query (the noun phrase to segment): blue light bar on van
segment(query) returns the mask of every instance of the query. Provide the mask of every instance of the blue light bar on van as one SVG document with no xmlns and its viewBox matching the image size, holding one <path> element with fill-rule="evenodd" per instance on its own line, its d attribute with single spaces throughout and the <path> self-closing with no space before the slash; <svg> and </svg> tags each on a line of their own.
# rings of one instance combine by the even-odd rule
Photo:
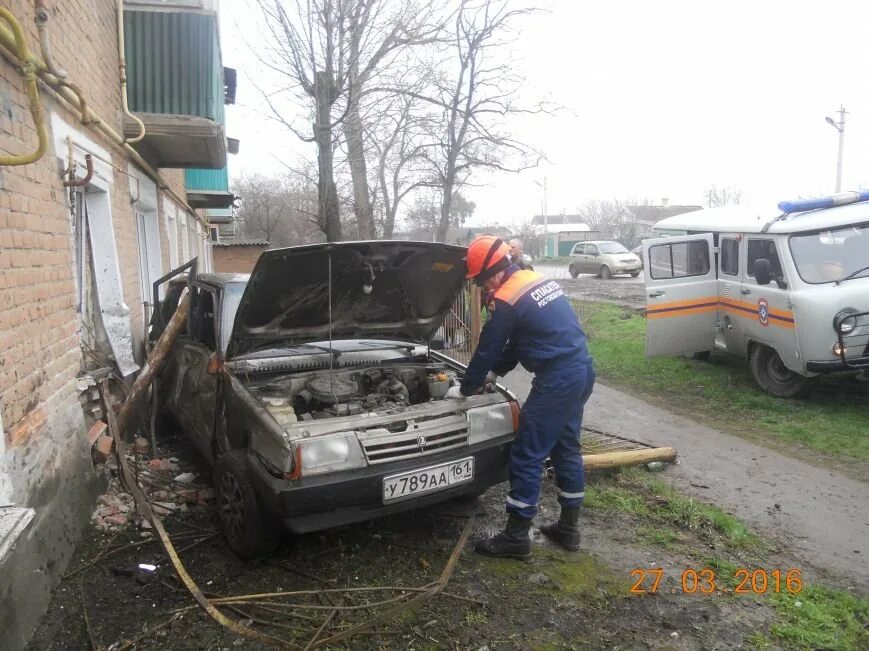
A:
<svg viewBox="0 0 869 651">
<path fill-rule="evenodd" d="M 806 199 L 800 199 L 788 201 L 783 201 L 778 204 L 779 209 L 785 214 L 828 208 L 865 201 L 869 200 L 869 190 L 860 190 L 841 193 L 825 197 L 821 197 Z"/>
</svg>

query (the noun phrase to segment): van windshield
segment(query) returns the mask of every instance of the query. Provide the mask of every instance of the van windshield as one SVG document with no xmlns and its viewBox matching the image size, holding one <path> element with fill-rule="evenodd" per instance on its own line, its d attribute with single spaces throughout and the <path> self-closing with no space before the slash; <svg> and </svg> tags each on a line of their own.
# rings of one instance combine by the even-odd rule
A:
<svg viewBox="0 0 869 651">
<path fill-rule="evenodd" d="M 615 242 L 603 242 L 598 244 L 600 251 L 604 254 L 613 254 L 630 253 L 624 246 L 619 243 Z"/>
<path fill-rule="evenodd" d="M 799 275 L 806 283 L 817 284 L 837 281 L 869 266 L 869 224 L 860 224 L 816 233 L 798 234 L 790 237 L 790 248 Z M 869 277 L 869 269 L 859 272 L 856 277 Z"/>
</svg>

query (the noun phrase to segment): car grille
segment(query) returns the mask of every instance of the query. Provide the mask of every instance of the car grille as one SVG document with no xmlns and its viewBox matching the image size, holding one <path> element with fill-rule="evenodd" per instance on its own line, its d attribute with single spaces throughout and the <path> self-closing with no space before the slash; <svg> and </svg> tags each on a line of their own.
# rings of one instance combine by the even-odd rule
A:
<svg viewBox="0 0 869 651">
<path fill-rule="evenodd" d="M 464 414 L 451 413 L 443 416 L 418 418 L 392 422 L 383 427 L 359 433 L 359 439 L 363 447 L 369 464 L 374 464 L 427 456 L 453 449 L 465 447 L 468 443 L 468 421 Z"/>
</svg>

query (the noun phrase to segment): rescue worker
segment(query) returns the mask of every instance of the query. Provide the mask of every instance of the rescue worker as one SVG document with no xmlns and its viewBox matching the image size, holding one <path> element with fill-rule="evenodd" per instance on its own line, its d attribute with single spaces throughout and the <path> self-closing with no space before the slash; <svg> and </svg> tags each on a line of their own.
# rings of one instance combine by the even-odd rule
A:
<svg viewBox="0 0 869 651">
<path fill-rule="evenodd" d="M 506 502 L 508 517 L 505 529 L 493 537 L 478 541 L 475 550 L 486 555 L 524 559 L 531 555 L 530 527 L 536 512 L 540 493 L 544 461 L 550 456 L 555 472 L 561 510 L 558 521 L 541 527 L 541 531 L 568 550 L 578 550 L 580 541 L 579 514 L 584 495 L 584 473 L 579 437 L 584 406 L 591 394 L 595 378 L 592 360 L 586 346 L 586 338 L 571 304 L 558 284 L 532 271 L 521 270 L 509 257 L 510 246 L 494 236 L 482 236 L 472 242 L 467 253 L 467 277 L 485 290 L 494 291 L 494 312 L 482 330 L 478 346 L 461 384 L 449 389 L 446 398 L 462 399 L 475 394 L 485 382 L 493 382 L 520 363 L 535 375 L 531 390 L 520 414 L 518 431 L 511 447 L 509 463 L 510 490 Z"/>
<path fill-rule="evenodd" d="M 524 254 L 522 240 L 518 239 L 513 239 L 509 241 L 510 251 L 510 256 L 513 262 L 522 270 L 533 270 L 530 256 Z"/>
</svg>

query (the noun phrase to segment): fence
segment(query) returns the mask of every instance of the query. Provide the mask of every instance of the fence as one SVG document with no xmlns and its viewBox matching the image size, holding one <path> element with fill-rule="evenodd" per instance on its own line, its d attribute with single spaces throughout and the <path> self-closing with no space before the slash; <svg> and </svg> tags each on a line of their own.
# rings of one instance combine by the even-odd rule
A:
<svg viewBox="0 0 869 651">
<path fill-rule="evenodd" d="M 467 282 L 454 301 L 438 333 L 438 337 L 443 343 L 443 353 L 466 365 L 470 360 L 478 342 L 482 322 L 480 290 L 470 282 Z"/>
</svg>

